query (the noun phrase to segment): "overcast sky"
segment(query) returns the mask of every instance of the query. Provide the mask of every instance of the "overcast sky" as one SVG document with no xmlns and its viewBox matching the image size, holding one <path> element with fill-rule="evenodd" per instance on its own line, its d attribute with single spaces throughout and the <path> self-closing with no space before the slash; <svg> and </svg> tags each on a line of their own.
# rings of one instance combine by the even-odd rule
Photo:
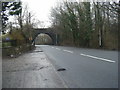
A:
<svg viewBox="0 0 120 90">
<path fill-rule="evenodd" d="M 49 20 L 51 8 L 56 6 L 57 4 L 58 3 L 64 0 L 21 0 L 23 2 L 23 6 L 27 4 L 29 8 L 30 12 L 32 12 L 36 17 L 35 18 L 39 20 L 44 22 L 45 26 L 46 27 L 50 26 L 50 20 Z M 79 1 L 77 0 L 68 0 L 69 1 Z M 67 0 L 65 0 L 66 2 Z"/>
<path fill-rule="evenodd" d="M 36 17 L 36 19 L 40 20 L 41 21 L 45 22 L 45 25 L 46 27 L 50 25 L 49 21 L 50 11 L 52 7 L 56 6 L 58 1 L 61 2 L 59 1 L 64 1 L 62 0 L 21 0 L 23 3 L 28 5 L 29 9 Z M 64 0 L 67 1 L 73 2 L 76 1 L 92 1 L 90 0 Z M 94 1 L 120 1 L 118 0 L 91 0 Z"/>
<path fill-rule="evenodd" d="M 30 13 L 31 11 L 33 15 L 34 13 L 35 18 L 43 22 L 44 22 L 45 26 L 46 27 L 50 26 L 50 20 L 49 20 L 51 8 L 56 6 L 58 2 L 63 1 L 63 0 L 20 0 L 23 2 L 23 6 L 27 5 L 29 9 Z M 66 1 L 74 2 L 75 1 L 91 1 L 89 0 L 64 0 Z M 113 1 L 111 0 L 97 0 L 100 1 Z M 94 1 L 98 1 L 96 0 L 91 0 Z M 115 1 L 117 0 L 112 0 Z"/>
<path fill-rule="evenodd" d="M 41 21 L 44 21 L 45 23 L 45 25 L 46 27 L 50 25 L 49 20 L 50 12 L 51 8 L 55 6 L 57 1 L 58 0 L 20 0 L 24 3 L 22 4 L 27 4 L 30 12 L 32 12 L 35 16 L 35 18 Z"/>
</svg>

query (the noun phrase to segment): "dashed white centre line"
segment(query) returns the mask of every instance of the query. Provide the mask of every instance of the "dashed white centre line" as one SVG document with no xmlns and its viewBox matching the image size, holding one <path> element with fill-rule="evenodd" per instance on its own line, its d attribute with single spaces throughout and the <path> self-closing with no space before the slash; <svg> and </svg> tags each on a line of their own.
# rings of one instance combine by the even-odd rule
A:
<svg viewBox="0 0 120 90">
<path fill-rule="evenodd" d="M 61 50 L 62 49 L 56 48 L 57 50 Z"/>
<path fill-rule="evenodd" d="M 65 50 L 63 50 L 63 51 L 71 53 L 73 53 L 73 51 Z"/>
<path fill-rule="evenodd" d="M 115 63 L 115 61 L 109 59 L 101 58 L 94 56 L 89 55 L 81 53 L 80 55 L 92 58 L 104 61 L 111 62 L 111 63 Z"/>
</svg>

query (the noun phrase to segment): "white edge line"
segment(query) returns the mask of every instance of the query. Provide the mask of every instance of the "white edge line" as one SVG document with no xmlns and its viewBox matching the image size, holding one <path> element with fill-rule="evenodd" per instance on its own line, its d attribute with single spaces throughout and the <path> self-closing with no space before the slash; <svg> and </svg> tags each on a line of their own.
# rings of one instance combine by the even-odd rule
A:
<svg viewBox="0 0 120 90">
<path fill-rule="evenodd" d="M 73 51 L 65 50 L 63 50 L 63 51 L 71 53 L 73 53 Z"/>
<path fill-rule="evenodd" d="M 105 61 L 114 63 L 116 62 L 108 59 L 102 58 L 101 58 L 89 55 L 87 55 L 82 53 L 79 55 L 90 57 L 96 59 L 97 59 Z"/>
</svg>

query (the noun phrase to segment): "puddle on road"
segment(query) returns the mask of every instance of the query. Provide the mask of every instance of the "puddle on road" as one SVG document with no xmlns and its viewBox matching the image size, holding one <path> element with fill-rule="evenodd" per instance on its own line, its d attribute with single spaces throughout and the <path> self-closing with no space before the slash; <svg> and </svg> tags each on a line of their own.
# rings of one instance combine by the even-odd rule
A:
<svg viewBox="0 0 120 90">
<path fill-rule="evenodd" d="M 29 53 L 33 54 L 38 53 L 42 53 L 44 51 L 40 50 L 35 50 Z"/>
<path fill-rule="evenodd" d="M 59 69 L 56 70 L 58 71 L 65 71 L 67 69 L 63 68 L 59 68 Z"/>
<path fill-rule="evenodd" d="M 42 81 L 47 81 L 49 79 L 45 79 Z"/>
<path fill-rule="evenodd" d="M 44 52 L 41 50 L 36 50 L 33 52 Z"/>
</svg>

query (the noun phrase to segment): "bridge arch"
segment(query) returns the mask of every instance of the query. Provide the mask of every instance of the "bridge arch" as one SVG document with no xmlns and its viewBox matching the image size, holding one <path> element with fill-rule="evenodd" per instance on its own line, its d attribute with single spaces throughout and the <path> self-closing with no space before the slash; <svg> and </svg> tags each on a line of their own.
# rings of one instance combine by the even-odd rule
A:
<svg viewBox="0 0 120 90">
<path fill-rule="evenodd" d="M 47 34 L 49 37 L 50 35 L 50 37 L 52 40 L 52 45 L 56 45 L 58 40 L 57 41 L 56 34 L 51 31 L 50 29 L 44 28 L 36 28 L 38 29 L 34 29 L 34 33 L 35 33 L 34 37 L 32 41 L 32 42 L 36 43 L 35 42 L 36 37 L 40 34 Z"/>
</svg>

